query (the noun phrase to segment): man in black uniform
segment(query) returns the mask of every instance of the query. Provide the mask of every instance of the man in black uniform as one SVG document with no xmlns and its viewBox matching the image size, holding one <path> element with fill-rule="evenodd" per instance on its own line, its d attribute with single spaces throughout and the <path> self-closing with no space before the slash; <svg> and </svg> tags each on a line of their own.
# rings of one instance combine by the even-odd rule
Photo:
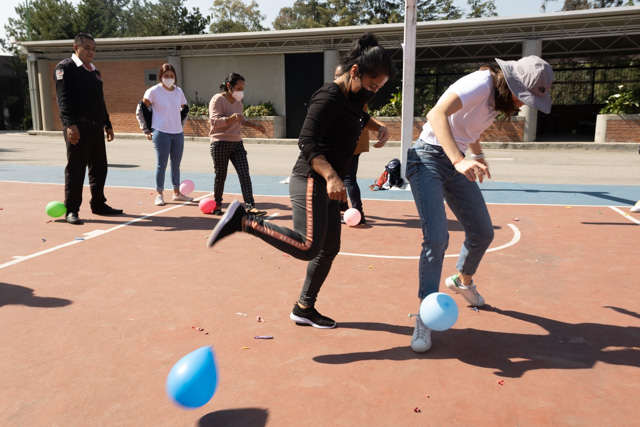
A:
<svg viewBox="0 0 640 427">
<path fill-rule="evenodd" d="M 54 76 L 58 104 L 63 127 L 63 134 L 66 144 L 68 161 L 65 170 L 65 205 L 67 209 L 66 221 L 71 224 L 83 224 L 78 215 L 82 199 L 85 169 L 88 166 L 91 195 L 90 205 L 93 213 L 100 215 L 111 215 L 122 214 L 123 210 L 112 208 L 105 203 L 104 188 L 107 172 L 107 162 L 104 131 L 107 135 L 107 141 L 113 140 L 114 135 L 104 100 L 102 76 L 92 63 L 96 50 L 95 41 L 91 35 L 80 32 L 75 38 L 73 47 L 74 53 L 71 57 L 63 60 L 55 67 Z"/>
</svg>

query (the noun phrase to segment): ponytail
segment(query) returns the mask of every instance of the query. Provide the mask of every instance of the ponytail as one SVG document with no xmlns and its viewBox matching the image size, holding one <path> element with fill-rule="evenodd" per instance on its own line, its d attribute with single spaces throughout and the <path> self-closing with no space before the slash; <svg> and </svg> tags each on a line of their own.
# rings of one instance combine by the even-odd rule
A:
<svg viewBox="0 0 640 427">
<path fill-rule="evenodd" d="M 371 77 L 375 78 L 381 75 L 386 75 L 391 79 L 396 76 L 397 71 L 387 51 L 380 45 L 376 36 L 372 33 L 365 33 L 358 38 L 352 45 L 348 54 L 340 64 L 343 71 L 348 72 L 356 64 L 360 74 L 366 74 Z"/>
</svg>

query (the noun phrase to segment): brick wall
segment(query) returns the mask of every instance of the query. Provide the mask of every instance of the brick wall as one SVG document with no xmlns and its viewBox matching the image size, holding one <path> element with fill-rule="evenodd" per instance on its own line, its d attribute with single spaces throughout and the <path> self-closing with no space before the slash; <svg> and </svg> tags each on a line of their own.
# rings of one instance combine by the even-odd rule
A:
<svg viewBox="0 0 640 427">
<path fill-rule="evenodd" d="M 512 117 L 510 122 L 508 121 L 503 123 L 495 122 L 481 135 L 480 141 L 503 142 L 522 142 L 524 139 L 524 117 Z M 401 141 L 401 118 L 397 117 L 377 117 L 376 119 L 382 122 L 389 129 L 390 141 Z M 419 136 L 422 130 L 423 125 L 426 123 L 426 119 L 417 117 L 413 121 L 413 133 L 412 140 L 415 141 Z"/>
<path fill-rule="evenodd" d="M 103 78 L 105 101 L 113 128 L 115 133 L 136 133 L 141 132 L 135 116 L 135 112 L 137 104 L 148 87 L 145 83 L 144 69 L 157 69 L 165 62 L 161 60 L 145 60 L 143 61 L 118 61 L 96 62 L 96 66 L 100 71 Z M 56 102 L 55 85 L 52 85 L 52 98 L 54 130 L 62 130 L 62 125 L 59 115 L 59 110 Z M 52 76 L 56 64 L 51 63 L 49 75 Z"/>
<path fill-rule="evenodd" d="M 635 142 L 640 143 L 640 118 L 633 120 L 613 120 L 607 121 L 606 134 L 605 142 Z"/>
</svg>

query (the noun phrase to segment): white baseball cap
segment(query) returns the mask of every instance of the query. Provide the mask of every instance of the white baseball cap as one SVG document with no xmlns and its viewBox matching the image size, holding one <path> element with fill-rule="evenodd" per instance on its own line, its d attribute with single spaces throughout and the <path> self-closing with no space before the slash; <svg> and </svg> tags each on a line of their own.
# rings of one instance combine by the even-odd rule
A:
<svg viewBox="0 0 640 427">
<path fill-rule="evenodd" d="M 554 74 L 550 65 L 542 59 L 534 55 L 519 59 L 518 61 L 505 61 L 495 58 L 505 77 L 508 87 L 517 98 L 525 104 L 538 110 L 546 114 L 550 112 L 552 103 L 550 93 L 550 88 L 554 79 Z"/>
</svg>

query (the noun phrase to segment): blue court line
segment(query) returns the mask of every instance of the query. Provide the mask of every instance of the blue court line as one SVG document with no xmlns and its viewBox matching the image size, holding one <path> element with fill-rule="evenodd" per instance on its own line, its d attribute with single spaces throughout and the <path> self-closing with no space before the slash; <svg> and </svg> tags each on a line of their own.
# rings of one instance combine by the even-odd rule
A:
<svg viewBox="0 0 640 427">
<path fill-rule="evenodd" d="M 640 198 L 640 185 L 611 186 L 607 185 L 589 185 L 533 184 L 485 181 L 480 187 L 487 203 L 498 204 L 613 206 L 627 207 L 635 204 Z M 41 166 L 4 164 L 0 164 L 0 181 L 9 181 L 60 184 L 64 184 L 64 168 L 60 166 Z M 155 189 L 154 171 L 135 169 L 122 169 L 110 166 L 106 185 L 117 187 L 138 187 Z M 287 176 L 252 175 L 253 190 L 256 196 L 288 196 L 288 185 L 279 183 Z M 368 187 L 374 180 L 360 179 L 359 183 L 363 199 L 380 200 L 414 200 L 411 191 L 403 190 L 371 191 Z M 212 192 L 214 173 L 183 172 L 181 178 L 194 180 L 197 191 Z M 225 192 L 237 194 L 241 193 L 237 175 L 231 174 L 227 177 Z M 169 173 L 167 173 L 164 187 L 171 188 Z M 88 184 L 87 178 L 84 184 Z"/>
</svg>

